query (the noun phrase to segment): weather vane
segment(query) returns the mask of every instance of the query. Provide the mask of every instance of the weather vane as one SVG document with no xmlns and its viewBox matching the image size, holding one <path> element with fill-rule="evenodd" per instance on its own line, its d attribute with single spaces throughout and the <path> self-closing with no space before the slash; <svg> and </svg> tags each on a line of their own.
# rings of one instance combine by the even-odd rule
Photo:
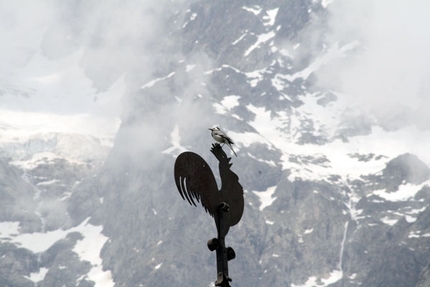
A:
<svg viewBox="0 0 430 287">
<path fill-rule="evenodd" d="M 244 208 L 243 188 L 239 182 L 239 178 L 230 168 L 232 164 L 220 145 L 217 143 L 212 145 L 211 151 L 219 162 L 219 171 L 221 179 L 221 189 L 219 190 L 213 173 L 209 166 L 203 158 L 192 152 L 185 152 L 180 154 L 176 160 L 174 170 L 174 174 L 176 185 L 182 198 L 187 200 L 190 204 L 197 206 L 196 201 L 200 203 L 210 215 L 214 217 L 218 234 L 216 238 L 209 240 L 207 244 L 210 251 L 216 250 L 217 266 L 217 279 L 214 286 L 230 287 L 229 282 L 233 280 L 228 275 L 228 261 L 235 258 L 235 253 L 233 249 L 225 246 L 225 239 L 230 227 L 236 225 L 240 220 L 242 216 Z"/>
</svg>

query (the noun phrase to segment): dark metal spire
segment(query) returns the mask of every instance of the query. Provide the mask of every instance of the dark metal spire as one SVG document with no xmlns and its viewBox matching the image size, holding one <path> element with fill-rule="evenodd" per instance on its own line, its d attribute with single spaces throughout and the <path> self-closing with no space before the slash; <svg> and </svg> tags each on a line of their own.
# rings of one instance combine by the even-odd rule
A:
<svg viewBox="0 0 430 287">
<path fill-rule="evenodd" d="M 235 258 L 235 253 L 233 249 L 225 246 L 225 239 L 230 227 L 236 225 L 240 220 L 243 214 L 244 206 L 243 189 L 239 182 L 239 178 L 230 168 L 232 164 L 219 144 L 212 144 L 211 151 L 219 161 L 219 171 L 222 184 L 219 190 L 213 173 L 206 161 L 198 155 L 192 152 L 185 152 L 179 155 L 175 163 L 174 174 L 176 185 L 182 198 L 191 204 L 196 206 L 196 201 L 201 203 L 207 212 L 214 217 L 218 233 L 216 238 L 209 240 L 207 244 L 211 252 L 216 250 L 217 264 L 217 279 L 214 286 L 230 287 L 229 282 L 233 280 L 228 275 L 228 261 Z"/>
</svg>

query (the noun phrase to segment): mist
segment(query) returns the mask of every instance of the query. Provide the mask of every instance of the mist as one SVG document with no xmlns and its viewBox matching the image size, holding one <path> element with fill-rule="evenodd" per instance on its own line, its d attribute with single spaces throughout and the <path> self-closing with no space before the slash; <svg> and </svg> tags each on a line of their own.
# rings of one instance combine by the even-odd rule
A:
<svg viewBox="0 0 430 287">
<path fill-rule="evenodd" d="M 340 57 L 324 66 L 316 72 L 317 86 L 326 89 L 343 94 L 349 105 L 361 109 L 375 118 L 378 124 L 388 130 L 395 130 L 412 124 L 421 129 L 429 130 L 430 87 L 428 81 L 430 74 L 430 56 L 428 52 L 430 48 L 430 32 L 428 28 L 430 21 L 426 13 L 430 8 L 430 3 L 425 1 L 415 1 L 411 2 L 378 0 L 380 1 L 334 1 L 327 6 L 328 16 L 327 29 L 322 32 L 320 26 L 311 28 L 314 32 L 319 33 L 323 32 L 324 41 L 328 47 L 335 45 L 343 46 L 356 40 L 360 45 L 348 52 L 348 57 Z"/>
<path fill-rule="evenodd" d="M 187 21 L 185 6 L 193 1 L 173 1 L 163 0 L 138 3 L 131 1 L 106 1 L 102 4 L 70 1 L 37 3 L 1 2 L 0 35 L 3 46 L 0 58 L 4 64 L 0 70 L 1 95 L 0 102 L 3 109 L 30 112 L 72 115 L 85 114 L 110 119 L 128 119 L 135 104 L 136 95 L 140 93 L 145 97 L 144 85 L 152 81 L 175 73 L 173 77 L 156 83 L 150 93 L 159 93 L 161 98 L 174 94 L 174 98 L 167 99 L 163 108 L 158 113 L 171 117 L 169 130 L 173 122 L 186 126 L 191 121 L 208 114 L 216 116 L 204 100 L 210 97 L 210 83 L 201 75 L 214 67 L 207 55 L 196 53 L 189 59 L 176 49 L 175 37 L 171 34 L 172 26 L 180 27 Z M 377 122 L 388 130 L 401 128 L 406 125 L 415 125 L 421 129 L 429 129 L 430 88 L 427 79 L 430 75 L 429 61 L 430 34 L 426 12 L 430 9 L 430 4 L 424 1 L 409 3 L 402 1 L 326 1 L 327 21 L 316 20 L 302 34 L 307 48 L 301 45 L 304 54 L 315 56 L 335 45 L 342 47 L 356 40 L 360 44 L 347 52 L 349 57 L 340 57 L 327 63 L 314 73 L 316 88 L 341 93 L 351 107 L 358 107 L 374 117 Z M 191 71 L 183 72 L 189 65 L 195 65 Z M 213 125 L 209 120 L 201 126 Z"/>
<path fill-rule="evenodd" d="M 1 40 L 5 47 L 0 54 L 0 59 L 6 64 L 0 69 L 1 109 L 9 112 L 24 113 L 40 118 L 42 113 L 47 121 L 41 125 L 52 126 L 48 118 L 57 119 L 61 116 L 85 118 L 81 127 L 84 131 L 89 125 L 94 133 L 95 126 L 104 131 L 115 120 L 130 125 L 125 132 L 130 131 L 136 146 L 149 148 L 167 140 L 161 137 L 167 129 L 173 131 L 175 123 L 183 131 L 192 121 L 194 126 L 208 127 L 213 125 L 206 115 L 212 112 L 207 100 L 210 96 L 203 72 L 212 69 L 212 63 L 205 54 L 196 53 L 188 60 L 178 48 L 172 27 L 181 27 L 186 20 L 185 6 L 193 1 L 166 1 L 129 1 L 79 2 L 71 1 L 35 3 L 5 2 L 0 3 L 1 18 L 0 22 Z M 190 143 L 195 136 L 190 130 L 186 133 L 181 133 L 184 140 Z M 142 115 L 135 114 L 136 106 L 141 106 L 143 117 L 138 125 L 134 120 Z M 151 102 L 164 104 L 152 110 Z M 116 132 L 119 126 L 117 122 L 109 131 Z M 144 85 L 153 82 L 150 89 Z M 143 134 L 152 134 L 141 139 Z"/>
</svg>

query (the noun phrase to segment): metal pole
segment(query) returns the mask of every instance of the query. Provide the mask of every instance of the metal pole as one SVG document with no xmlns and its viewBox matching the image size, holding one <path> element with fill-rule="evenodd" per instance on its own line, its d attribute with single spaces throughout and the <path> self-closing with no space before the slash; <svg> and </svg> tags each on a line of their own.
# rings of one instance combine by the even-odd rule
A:
<svg viewBox="0 0 430 287">
<path fill-rule="evenodd" d="M 216 250 L 217 266 L 217 279 L 215 282 L 215 286 L 226 287 L 232 287 L 228 284 L 233 280 L 229 277 L 228 270 L 228 261 L 234 259 L 235 255 L 234 250 L 230 247 L 227 248 L 225 245 L 225 235 L 227 234 L 229 227 L 225 221 L 226 215 L 228 211 L 229 206 L 223 202 L 218 208 L 217 219 L 216 221 L 218 229 L 218 238 L 214 238 L 208 241 L 208 248 L 212 251 Z"/>
</svg>

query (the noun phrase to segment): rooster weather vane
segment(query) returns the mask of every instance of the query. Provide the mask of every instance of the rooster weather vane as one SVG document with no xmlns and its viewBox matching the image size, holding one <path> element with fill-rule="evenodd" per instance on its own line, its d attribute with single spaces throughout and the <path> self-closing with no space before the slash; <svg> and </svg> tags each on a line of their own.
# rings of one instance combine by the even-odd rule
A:
<svg viewBox="0 0 430 287">
<path fill-rule="evenodd" d="M 217 266 L 217 279 L 214 286 L 230 287 L 229 282 L 233 280 L 228 276 L 228 261 L 235 258 L 235 253 L 233 249 L 225 246 L 225 239 L 230 227 L 236 225 L 240 220 L 243 214 L 244 206 L 243 189 L 236 174 L 230 170 L 231 165 L 230 160 L 219 144 L 212 144 L 211 151 L 219 162 L 219 171 L 221 179 L 221 189 L 219 190 L 213 173 L 209 166 L 203 158 L 192 152 L 182 152 L 175 161 L 174 174 L 176 185 L 182 198 L 191 204 L 197 206 L 196 201 L 200 203 L 210 215 L 214 217 L 216 225 L 218 236 L 208 241 L 207 245 L 210 251 L 216 250 Z"/>
</svg>

